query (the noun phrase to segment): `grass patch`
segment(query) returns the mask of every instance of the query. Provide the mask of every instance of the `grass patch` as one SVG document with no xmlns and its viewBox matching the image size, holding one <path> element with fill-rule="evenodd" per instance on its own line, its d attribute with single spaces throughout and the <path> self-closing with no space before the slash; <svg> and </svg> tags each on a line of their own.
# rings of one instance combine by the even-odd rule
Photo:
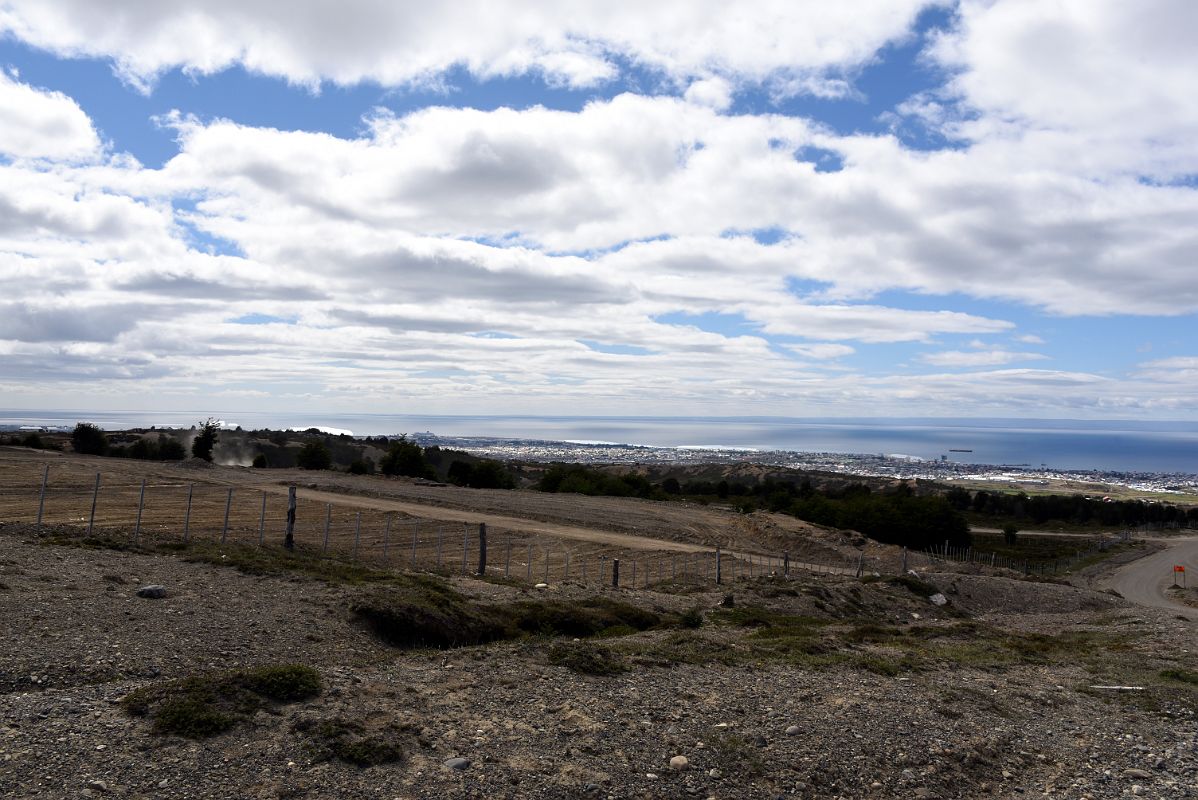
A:
<svg viewBox="0 0 1198 800">
<path fill-rule="evenodd" d="M 628 667 L 620 655 L 609 648 L 588 642 L 566 642 L 553 644 L 548 651 L 549 663 L 567 668 L 577 673 L 602 676 L 618 674 L 626 671 Z"/>
<path fill-rule="evenodd" d="M 1198 671 L 1187 670 L 1175 668 L 1171 668 L 1160 671 L 1159 675 L 1168 680 L 1193 685 L 1198 685 Z"/>
<path fill-rule="evenodd" d="M 939 588 L 928 582 L 911 575 L 902 575 L 889 578 L 887 581 L 893 585 L 904 587 L 913 593 L 925 599 L 940 592 Z"/>
<path fill-rule="evenodd" d="M 663 618 L 658 614 L 624 602 L 600 597 L 574 601 L 521 601 L 499 607 L 500 613 L 509 617 L 517 629 L 530 634 L 587 637 L 615 631 L 642 631 L 662 624 Z"/>
<path fill-rule="evenodd" d="M 430 576 L 398 575 L 394 585 L 371 590 L 351 605 L 351 610 L 379 638 L 390 645 L 403 648 L 420 647 L 450 648 L 483 643 L 511 637 L 510 626 L 505 618 L 493 609 L 475 603 L 456 591 L 446 581 Z"/>
<path fill-rule="evenodd" d="M 751 778 L 759 777 L 765 773 L 765 766 L 760 749 L 738 734 L 732 733 L 717 733 L 708 739 L 709 754 L 714 764 L 726 774 Z"/>
<path fill-rule="evenodd" d="M 328 760 L 333 758 L 362 767 L 366 767 L 402 761 L 405 753 L 397 740 L 399 731 L 390 731 L 390 736 L 383 733 L 370 735 L 362 725 L 356 722 L 336 718 L 303 720 L 293 725 L 293 730 L 307 736 L 313 751 L 318 759 Z"/>
<path fill-rule="evenodd" d="M 154 732 L 180 735 L 189 738 L 206 738 L 225 732 L 253 713 L 272 704 L 284 704 L 315 697 L 321 692 L 321 678 L 315 670 L 304 665 L 288 664 L 190 677 L 136 690 L 122 699 L 121 706 L 133 716 L 148 716 L 152 719 Z"/>
</svg>

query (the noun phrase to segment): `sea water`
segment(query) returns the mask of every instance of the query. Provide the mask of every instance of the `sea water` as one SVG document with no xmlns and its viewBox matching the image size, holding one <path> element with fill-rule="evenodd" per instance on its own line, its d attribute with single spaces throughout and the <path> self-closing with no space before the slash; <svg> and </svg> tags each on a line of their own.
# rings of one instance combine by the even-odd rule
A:
<svg viewBox="0 0 1198 800">
<path fill-rule="evenodd" d="M 1044 466 L 1054 469 L 1198 474 L 1198 422 L 1178 422 L 1093 420 L 784 418 L 778 417 L 629 417 L 409 415 L 322 413 L 132 411 L 128 412 L 0 411 L 0 425 L 72 426 L 79 421 L 89 421 L 108 429 L 135 427 L 188 427 L 209 416 L 249 429 L 323 427 L 351 431 L 358 436 L 430 432 L 439 436 L 610 443 L 662 447 L 718 448 L 864 454 L 905 455 L 936 461 L 945 456 L 952 461 L 975 464 Z"/>
</svg>

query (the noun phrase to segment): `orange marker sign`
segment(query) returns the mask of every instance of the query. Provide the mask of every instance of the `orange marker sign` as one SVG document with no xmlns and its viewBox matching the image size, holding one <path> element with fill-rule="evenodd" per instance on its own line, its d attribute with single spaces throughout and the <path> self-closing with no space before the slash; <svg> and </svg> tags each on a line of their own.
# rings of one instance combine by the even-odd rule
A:
<svg viewBox="0 0 1198 800">
<path fill-rule="evenodd" d="M 1174 572 L 1184 573 L 1186 568 L 1182 565 L 1174 565 L 1174 569 L 1173 567 Z"/>
</svg>

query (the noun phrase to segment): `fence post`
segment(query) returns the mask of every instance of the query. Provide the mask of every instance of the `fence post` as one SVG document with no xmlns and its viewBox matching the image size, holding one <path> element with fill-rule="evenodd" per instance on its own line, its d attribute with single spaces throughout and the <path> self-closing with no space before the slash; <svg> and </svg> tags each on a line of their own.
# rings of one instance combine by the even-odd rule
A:
<svg viewBox="0 0 1198 800">
<path fill-rule="evenodd" d="M 908 571 L 908 555 L 907 548 L 904 546 L 902 549 L 901 574 L 906 575 Z"/>
<path fill-rule="evenodd" d="M 860 552 L 856 569 L 856 573 L 855 577 L 859 579 L 862 577 L 863 566 L 864 556 L 864 551 Z"/>
<path fill-rule="evenodd" d="M 220 542 L 224 544 L 226 540 L 232 498 L 234 489 L 231 487 L 228 491 Z"/>
<path fill-rule="evenodd" d="M 352 553 L 352 560 L 358 561 L 360 540 L 361 518 L 362 512 L 358 511 L 356 515 L 353 550 Z"/>
<path fill-rule="evenodd" d="M 721 549 L 718 545 L 715 552 L 715 581 L 717 585 L 722 584 L 722 567 L 721 558 L 722 554 Z"/>
<path fill-rule="evenodd" d="M 510 577 L 510 570 L 512 547 L 511 537 L 510 539 L 510 532 L 507 538 L 505 559 L 504 576 L 506 578 Z"/>
<path fill-rule="evenodd" d="M 389 563 L 389 541 L 393 515 L 388 514 L 385 518 L 385 522 L 383 542 L 383 555 L 385 564 Z"/>
<path fill-rule="evenodd" d="M 790 565 L 789 553 L 784 551 L 783 556 L 783 577 L 789 577 Z"/>
<path fill-rule="evenodd" d="M 144 500 L 146 484 L 146 479 L 143 478 L 140 491 L 138 508 L 133 539 L 135 545 L 138 540 L 142 518 L 144 505 Z"/>
<path fill-rule="evenodd" d="M 327 552 L 329 544 L 331 521 L 331 503 L 326 503 L 326 515 L 323 533 L 322 548 L 322 553 Z M 289 509 L 289 528 L 290 526 L 290 520 L 294 520 Z"/>
<path fill-rule="evenodd" d="M 567 581 L 569 576 L 570 556 L 570 551 L 566 548 L 564 558 L 563 582 Z"/>
<path fill-rule="evenodd" d="M 580 580 L 585 586 L 586 582 L 586 568 L 585 555 L 580 558 Z"/>
<path fill-rule="evenodd" d="M 96 476 L 92 502 L 87 531 L 87 535 L 90 537 L 92 533 L 94 525 L 94 520 L 100 485 L 101 474 L 97 472 Z"/>
<path fill-rule="evenodd" d="M 286 526 L 284 546 L 288 551 L 294 551 L 294 528 L 296 520 L 296 509 L 297 503 L 296 486 L 291 484 L 288 488 L 288 508 L 286 518 Z M 326 531 L 325 540 L 327 548 L 327 532 L 328 528 L 327 521 L 328 517 L 326 517 Z M 331 512 L 331 504 L 328 512 Z"/>
<path fill-rule="evenodd" d="M 479 523 L 479 554 L 477 574 L 483 577 L 486 573 L 487 555 L 487 540 L 486 523 Z"/>
<path fill-rule="evenodd" d="M 189 484 L 189 486 L 185 515 L 183 540 L 185 545 L 189 542 L 189 525 L 193 494 L 194 484 Z"/>
<path fill-rule="evenodd" d="M 530 542 L 528 546 L 526 580 L 531 582 L 533 552 L 533 546 Z"/>
<path fill-rule="evenodd" d="M 437 526 L 437 533 L 436 558 L 436 565 L 437 569 L 440 569 L 442 562 L 443 538 L 443 530 L 441 526 Z"/>
<path fill-rule="evenodd" d="M 415 569 L 417 558 L 418 534 L 419 524 L 417 521 L 413 526 L 411 556 L 411 565 L 412 569 Z"/>
<path fill-rule="evenodd" d="M 260 547 L 263 545 L 264 541 L 265 516 L 266 512 L 267 494 L 264 490 L 262 494 L 259 525 L 259 540 L 258 542 Z"/>
<path fill-rule="evenodd" d="M 545 555 L 544 574 L 544 582 L 548 583 L 549 578 L 550 556 L 550 552 L 548 547 L 544 548 Z"/>
<path fill-rule="evenodd" d="M 676 555 L 671 555 L 671 579 L 676 581 L 677 577 L 677 572 Z"/>
<path fill-rule="evenodd" d="M 468 544 L 469 532 L 468 523 L 463 522 L 464 531 L 463 546 L 463 556 L 462 573 L 463 575 L 468 574 L 468 568 L 467 564 L 468 558 Z"/>
<path fill-rule="evenodd" d="M 40 536 L 40 531 L 42 526 L 45 497 L 48 482 L 49 464 L 46 464 L 45 467 L 39 497 L 39 502 L 36 527 L 36 534 Z"/>
<path fill-rule="evenodd" d="M 613 588 L 619 588 L 619 578 L 620 558 L 614 558 L 612 562 L 613 567 L 612 578 L 612 584 Z"/>
<path fill-rule="evenodd" d="M 631 579 L 630 586 L 635 589 L 636 585 L 637 567 L 637 563 L 635 559 L 631 562 L 632 566 L 632 574 Z"/>
</svg>

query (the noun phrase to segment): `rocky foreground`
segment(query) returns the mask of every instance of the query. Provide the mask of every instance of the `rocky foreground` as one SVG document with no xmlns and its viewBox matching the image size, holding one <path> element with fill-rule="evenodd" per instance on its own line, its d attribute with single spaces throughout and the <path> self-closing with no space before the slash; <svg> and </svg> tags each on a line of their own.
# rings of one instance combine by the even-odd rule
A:
<svg viewBox="0 0 1198 800">
<path fill-rule="evenodd" d="M 719 589 L 670 584 L 651 591 L 613 591 L 567 585 L 539 589 L 456 578 L 393 578 L 360 570 L 315 568 L 311 560 L 205 547 L 175 552 L 83 547 L 67 530 L 39 540 L 19 525 L 0 528 L 0 797 L 245 798 L 343 797 L 428 798 L 1090 797 L 1198 798 L 1198 664 L 1194 623 L 1080 588 L 981 575 L 926 574 L 904 580 L 821 576 L 743 581 Z M 436 641 L 438 619 L 486 643 L 457 647 L 414 647 Z M 148 583 L 165 587 L 165 598 L 137 596 Z M 434 618 L 430 604 L 447 603 L 446 619 Z M 927 598 L 938 591 L 949 602 L 937 606 Z"/>
</svg>

